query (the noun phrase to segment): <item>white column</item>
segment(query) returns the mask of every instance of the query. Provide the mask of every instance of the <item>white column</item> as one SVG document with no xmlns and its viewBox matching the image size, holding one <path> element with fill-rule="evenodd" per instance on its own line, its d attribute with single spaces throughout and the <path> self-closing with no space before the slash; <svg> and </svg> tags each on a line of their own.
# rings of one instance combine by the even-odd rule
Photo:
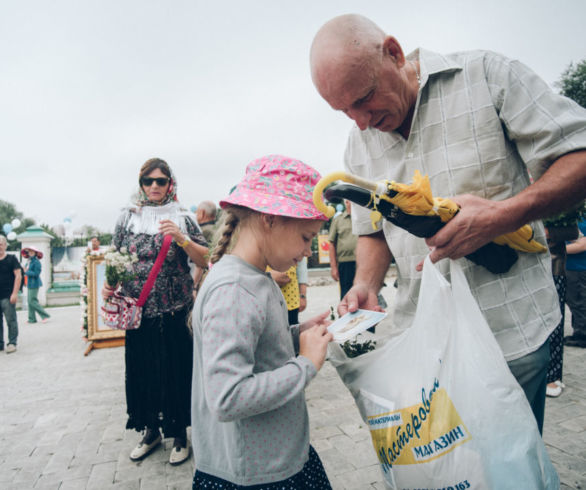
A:
<svg viewBox="0 0 586 490">
<path fill-rule="evenodd" d="M 42 268 L 41 275 L 42 286 L 39 290 L 38 299 L 41 305 L 45 306 L 47 303 L 47 291 L 51 286 L 51 251 L 50 242 L 53 237 L 37 226 L 31 226 L 24 232 L 17 236 L 17 240 L 21 242 L 21 250 L 28 247 L 33 247 L 41 251 L 44 256 L 40 260 Z"/>
</svg>

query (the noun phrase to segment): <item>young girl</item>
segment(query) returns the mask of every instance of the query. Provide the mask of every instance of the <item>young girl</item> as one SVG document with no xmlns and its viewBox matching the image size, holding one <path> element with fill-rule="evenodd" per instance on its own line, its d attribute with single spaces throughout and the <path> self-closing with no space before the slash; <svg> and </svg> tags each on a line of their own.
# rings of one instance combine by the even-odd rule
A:
<svg viewBox="0 0 586 490">
<path fill-rule="evenodd" d="M 194 360 L 192 402 L 192 438 L 197 469 L 193 483 L 193 489 L 239 489 L 251 487 L 257 489 L 331 489 L 330 485 L 318 455 L 309 444 L 309 425 L 304 390 L 323 364 L 331 334 L 327 332 L 327 312 L 299 325 L 289 327 L 284 297 L 265 267 L 283 272 L 311 254 L 311 244 L 326 217 L 315 208 L 312 201 L 312 191 L 320 176 L 315 170 L 299 161 L 279 155 L 270 155 L 251 162 L 244 178 L 229 196 L 219 203 L 227 215 L 222 235 L 211 259 L 213 265 L 198 295 L 193 316 L 194 344 Z M 237 226 L 238 236 L 230 254 L 224 255 Z"/>
</svg>

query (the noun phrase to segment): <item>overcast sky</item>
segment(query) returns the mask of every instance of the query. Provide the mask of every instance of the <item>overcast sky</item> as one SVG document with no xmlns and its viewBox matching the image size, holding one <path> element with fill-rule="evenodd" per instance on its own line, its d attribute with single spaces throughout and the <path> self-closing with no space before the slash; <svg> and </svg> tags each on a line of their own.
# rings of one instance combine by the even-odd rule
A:
<svg viewBox="0 0 586 490">
<path fill-rule="evenodd" d="M 110 232 L 122 206 L 129 202 L 142 162 L 155 156 L 165 159 L 177 174 L 179 200 L 188 208 L 207 198 L 218 202 L 240 178 L 248 161 L 263 154 L 281 153 L 304 160 L 325 174 L 342 168 L 342 155 L 351 120 L 331 109 L 316 93 L 309 75 L 308 52 L 314 34 L 324 22 L 337 15 L 354 12 L 368 16 L 400 41 L 406 53 L 421 47 L 445 53 L 458 50 L 491 49 L 525 62 L 552 86 L 569 63 L 586 58 L 585 0 L 443 0 L 398 1 L 388 0 L 250 0 L 246 1 L 58 0 L 0 1 L 0 199 L 11 202 L 26 216 L 55 227 L 71 217 L 74 229 L 87 224 Z"/>
</svg>

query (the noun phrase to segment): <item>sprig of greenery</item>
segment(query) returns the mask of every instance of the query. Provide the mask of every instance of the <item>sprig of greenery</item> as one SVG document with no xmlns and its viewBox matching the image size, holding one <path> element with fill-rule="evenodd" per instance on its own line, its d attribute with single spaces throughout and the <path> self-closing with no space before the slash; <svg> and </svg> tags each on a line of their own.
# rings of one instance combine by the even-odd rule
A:
<svg viewBox="0 0 586 490">
<path fill-rule="evenodd" d="M 352 358 L 357 357 L 370 351 L 376 348 L 376 340 L 368 340 L 364 342 L 359 342 L 356 340 L 349 340 L 344 342 L 341 346 L 345 353 L 347 357 Z"/>
</svg>

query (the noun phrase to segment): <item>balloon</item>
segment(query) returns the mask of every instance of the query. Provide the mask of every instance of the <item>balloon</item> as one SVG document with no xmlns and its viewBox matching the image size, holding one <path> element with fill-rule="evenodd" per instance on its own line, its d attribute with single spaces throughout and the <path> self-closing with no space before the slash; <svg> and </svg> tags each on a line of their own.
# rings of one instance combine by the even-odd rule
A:
<svg viewBox="0 0 586 490">
<path fill-rule="evenodd" d="M 344 210 L 344 206 L 341 204 L 337 204 L 336 207 L 336 209 L 338 212 L 342 212 Z"/>
<path fill-rule="evenodd" d="M 16 239 L 17 234 L 13 231 L 12 231 L 6 235 L 8 240 L 12 240 Z"/>
<path fill-rule="evenodd" d="M 17 228 L 21 225 L 21 221 L 17 218 L 14 218 L 11 223 L 13 229 Z"/>
<path fill-rule="evenodd" d="M 65 217 L 63 220 L 64 223 L 71 224 L 72 220 L 70 217 Z"/>
<path fill-rule="evenodd" d="M 7 234 L 11 232 L 12 230 L 12 225 L 8 223 L 7 223 L 3 225 L 3 231 Z"/>
<path fill-rule="evenodd" d="M 196 205 L 192 205 L 190 208 L 191 212 L 195 213 L 197 209 L 197 206 Z"/>
</svg>

